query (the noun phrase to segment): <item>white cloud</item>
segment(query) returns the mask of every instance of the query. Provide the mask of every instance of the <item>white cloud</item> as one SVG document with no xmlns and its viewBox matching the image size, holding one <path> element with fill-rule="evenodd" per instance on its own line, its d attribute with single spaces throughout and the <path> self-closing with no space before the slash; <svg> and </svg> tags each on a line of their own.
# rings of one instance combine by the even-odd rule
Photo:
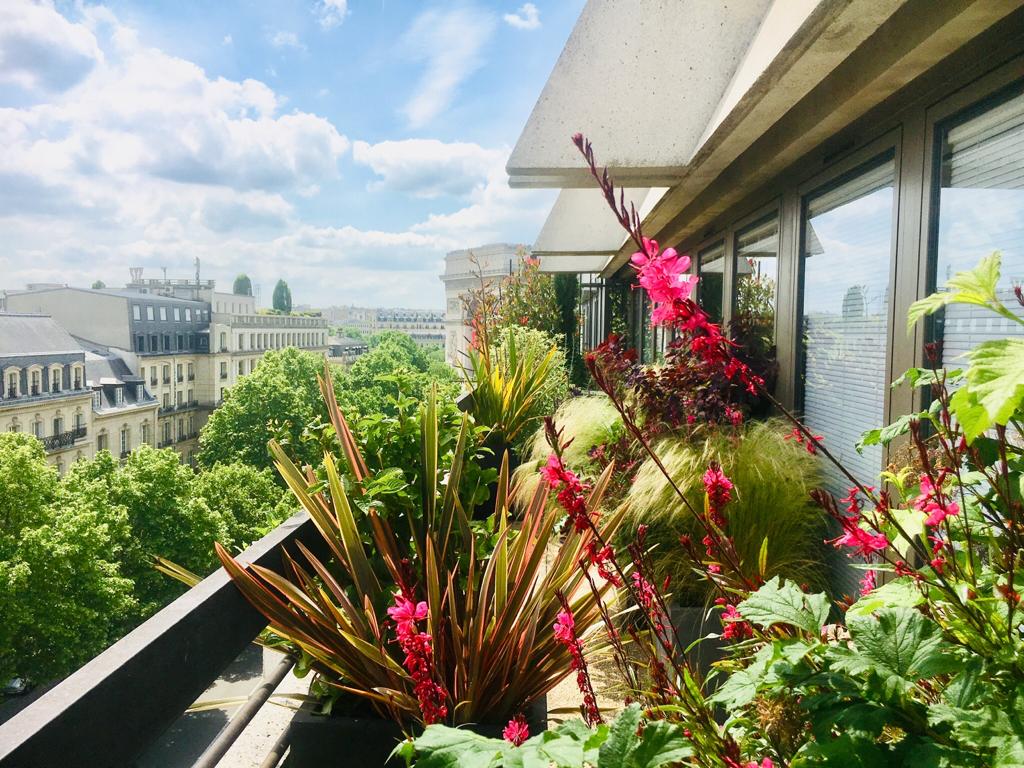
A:
<svg viewBox="0 0 1024 768">
<path fill-rule="evenodd" d="M 483 64 L 482 50 L 495 30 L 496 20 L 491 14 L 469 7 L 447 10 L 429 10 L 419 15 L 403 36 L 401 46 L 415 60 L 425 65 L 415 93 L 402 110 L 412 128 L 423 127 L 450 106 L 461 84 Z"/>
<path fill-rule="evenodd" d="M 306 47 L 301 42 L 295 32 L 280 30 L 267 37 L 268 41 L 274 48 L 293 48 L 298 50 L 305 51 Z"/>
<path fill-rule="evenodd" d="M 507 149 L 425 140 L 360 143 L 353 156 L 375 174 L 375 193 L 389 191 L 438 200 L 434 214 L 398 231 L 315 225 L 302 219 L 304 200 L 339 178 L 338 163 L 350 148 L 349 140 L 322 116 L 283 108 L 283 98 L 264 82 L 211 77 L 195 64 L 150 47 L 104 6 L 76 6 L 67 19 L 46 5 L 20 5 L 21 16 L 0 0 L 8 24 L 0 25 L 0 40 L 10 39 L 8 29 L 19 29 L 21 50 L 51 50 L 56 34 L 84 65 L 73 77 L 47 59 L 22 72 L 16 84 L 43 102 L 0 109 L 0 225 L 5 247 L 0 250 L 0 289 L 53 281 L 85 286 L 100 278 L 112 286 L 127 278 L 127 266 L 143 266 L 151 276 L 165 265 L 171 275 L 187 273 L 198 255 L 205 276 L 224 283 L 243 270 L 264 286 L 265 299 L 279 276 L 289 281 L 298 302 L 317 304 L 356 302 L 381 305 L 442 306 L 443 296 L 439 275 L 445 251 L 490 241 L 527 239 L 542 223 L 551 194 L 509 190 L 503 168 Z"/>
<path fill-rule="evenodd" d="M 229 34 L 225 35 L 222 41 L 223 46 L 224 45 L 231 45 L 233 44 L 233 40 L 232 35 Z"/>
<path fill-rule="evenodd" d="M 503 168 L 508 155 L 508 149 L 486 149 L 474 143 L 446 143 L 431 139 L 410 139 L 399 141 L 386 141 L 374 144 L 356 140 L 353 145 L 353 161 L 368 167 L 381 179 L 371 184 L 371 188 L 393 190 L 424 198 L 435 198 L 445 195 L 466 196 L 475 190 L 483 187 L 492 173 Z"/>
<path fill-rule="evenodd" d="M 314 9 L 318 22 L 323 29 L 331 29 L 343 23 L 345 17 L 348 13 L 348 4 L 347 0 L 318 0 Z"/>
<path fill-rule="evenodd" d="M 539 28 L 541 24 L 539 17 L 539 10 L 533 3 L 527 2 L 522 5 L 516 13 L 504 14 L 503 21 L 513 27 L 525 30 L 531 30 Z"/>
<path fill-rule="evenodd" d="M 93 32 L 84 25 L 70 23 L 49 5 L 33 3 L 26 0 L 5 0 L 0 6 L 0 83 L 11 83 L 28 91 L 53 93 L 63 91 L 81 82 L 104 58 Z"/>
</svg>

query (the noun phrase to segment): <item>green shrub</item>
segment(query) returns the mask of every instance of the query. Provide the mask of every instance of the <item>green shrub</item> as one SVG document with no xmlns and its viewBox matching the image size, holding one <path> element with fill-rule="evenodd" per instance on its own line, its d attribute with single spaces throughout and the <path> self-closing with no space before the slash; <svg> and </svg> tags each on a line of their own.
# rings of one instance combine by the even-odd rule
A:
<svg viewBox="0 0 1024 768">
<path fill-rule="evenodd" d="M 693 508 L 701 512 L 704 504 L 703 474 L 711 462 L 718 462 L 735 487 L 733 500 L 727 507 L 728 534 L 732 536 L 739 556 L 750 573 L 755 573 L 763 540 L 767 538 L 767 576 L 780 575 L 816 589 L 824 588 L 828 574 L 824 563 L 826 526 L 820 510 L 810 499 L 810 492 L 818 483 L 818 461 L 800 445 L 784 440 L 785 430 L 778 421 L 749 422 L 737 433 L 717 432 L 694 444 L 676 436 L 662 439 L 653 448 Z M 709 584 L 694 574 L 679 543 L 679 536 L 689 533 L 699 547 L 704 530 L 683 505 L 655 463 L 649 459 L 642 463 L 623 502 L 627 516 L 621 533 L 630 541 L 640 523 L 648 525 L 647 544 L 653 546 L 652 563 L 659 579 L 671 576 L 670 591 L 679 604 L 701 605 L 709 595 Z"/>
<path fill-rule="evenodd" d="M 542 359 L 550 350 L 554 349 L 549 370 L 544 383 L 529 409 L 529 418 L 536 421 L 553 414 L 560 404 L 568 398 L 570 393 L 566 356 L 557 339 L 550 333 L 522 326 L 507 326 L 499 329 L 492 348 L 492 358 L 499 355 L 508 347 L 510 339 L 514 341 L 515 346 L 520 356 L 529 359 Z M 519 447 L 525 453 L 531 442 L 525 435 Z"/>
</svg>

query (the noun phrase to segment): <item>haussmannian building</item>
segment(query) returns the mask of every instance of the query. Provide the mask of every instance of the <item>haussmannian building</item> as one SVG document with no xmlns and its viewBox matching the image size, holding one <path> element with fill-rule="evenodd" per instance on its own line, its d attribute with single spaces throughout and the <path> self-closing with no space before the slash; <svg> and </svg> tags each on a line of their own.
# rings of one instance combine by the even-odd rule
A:
<svg viewBox="0 0 1024 768">
<path fill-rule="evenodd" d="M 141 402 L 151 399 L 155 416 L 152 422 L 139 421 L 130 428 L 125 442 L 120 429 L 97 433 L 96 438 L 105 445 L 91 447 L 92 452 L 105 447 L 118 456 L 143 441 L 158 447 L 173 447 L 184 462 L 193 463 L 198 446 L 198 434 L 210 414 L 237 380 L 253 371 L 267 350 L 294 347 L 320 353 L 327 353 L 327 320 L 317 317 L 258 313 L 254 297 L 217 292 L 213 281 L 167 280 L 145 280 L 136 272 L 131 282 L 122 290 L 52 287 L 8 293 L 5 304 L 10 312 L 46 314 L 79 343 L 79 355 L 84 347 L 97 358 L 91 365 L 112 368 L 95 381 L 118 378 L 131 390 L 137 382 L 143 394 Z M 121 404 L 98 401 L 98 412 Z"/>
</svg>

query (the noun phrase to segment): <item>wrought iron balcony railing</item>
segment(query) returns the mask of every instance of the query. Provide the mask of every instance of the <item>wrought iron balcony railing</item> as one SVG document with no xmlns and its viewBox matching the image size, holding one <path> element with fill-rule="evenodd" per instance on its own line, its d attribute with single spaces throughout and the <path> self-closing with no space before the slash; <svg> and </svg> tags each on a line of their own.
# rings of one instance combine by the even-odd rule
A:
<svg viewBox="0 0 1024 768">
<path fill-rule="evenodd" d="M 73 446 L 77 440 L 85 438 L 87 431 L 86 427 L 82 426 L 47 437 L 41 439 L 45 450 L 50 451 Z"/>
</svg>

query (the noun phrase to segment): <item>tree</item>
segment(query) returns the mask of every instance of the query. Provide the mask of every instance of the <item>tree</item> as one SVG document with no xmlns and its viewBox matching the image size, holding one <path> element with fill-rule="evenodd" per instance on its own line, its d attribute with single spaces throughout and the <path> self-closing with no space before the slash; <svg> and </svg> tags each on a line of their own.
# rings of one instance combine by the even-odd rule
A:
<svg viewBox="0 0 1024 768">
<path fill-rule="evenodd" d="M 314 445 L 305 446 L 301 439 L 305 430 L 314 422 L 327 422 L 327 415 L 317 383 L 317 374 L 323 372 L 323 357 L 292 348 L 268 351 L 254 372 L 243 378 L 227 392 L 224 403 L 214 411 L 201 432 L 198 460 L 203 467 L 210 468 L 219 463 L 242 462 L 258 469 L 272 467 L 272 462 L 267 447 L 268 440 L 275 437 L 291 449 L 297 450 L 297 461 L 317 465 L 323 459 Z"/>
<path fill-rule="evenodd" d="M 178 455 L 171 449 L 158 450 L 143 444 L 121 466 L 104 450 L 93 459 L 75 462 L 63 483 L 70 496 L 94 498 L 99 505 L 120 507 L 126 511 L 130 534 L 121 558 L 123 573 L 134 581 L 138 610 L 133 619 L 146 619 L 183 591 L 181 585 L 155 570 L 151 561 L 157 554 L 204 576 L 218 566 L 212 542 L 227 540 L 226 528 L 220 515 L 209 507 L 203 499 L 193 499 L 191 494 L 192 470 L 181 464 Z"/>
<path fill-rule="evenodd" d="M 272 305 L 275 310 L 286 313 L 290 313 L 292 308 L 292 299 L 290 290 L 287 284 L 283 279 L 279 279 L 274 289 L 272 299 Z"/>
<path fill-rule="evenodd" d="M 118 559 L 129 534 L 123 508 L 97 505 L 93 496 L 73 497 L 63 492 L 56 472 L 47 465 L 41 442 L 21 433 L 0 433 L 0 518 L 0 681 L 19 676 L 40 683 L 66 675 L 104 648 L 124 631 L 123 616 L 135 610 L 131 580 L 122 576 Z"/>
<path fill-rule="evenodd" d="M 250 278 L 245 273 L 241 273 L 235 278 L 233 286 L 233 294 L 243 296 L 252 296 L 252 286 Z"/>
<path fill-rule="evenodd" d="M 107 288 L 106 287 L 105 283 L 101 280 L 95 280 L 91 287 L 95 290 Z"/>
<path fill-rule="evenodd" d="M 220 517 L 226 532 L 226 538 L 220 542 L 226 547 L 240 550 L 257 540 L 297 510 L 291 494 L 276 483 L 273 470 L 255 468 L 239 462 L 227 464 L 218 464 L 196 475 L 192 482 L 193 501 L 201 500 Z"/>
</svg>

